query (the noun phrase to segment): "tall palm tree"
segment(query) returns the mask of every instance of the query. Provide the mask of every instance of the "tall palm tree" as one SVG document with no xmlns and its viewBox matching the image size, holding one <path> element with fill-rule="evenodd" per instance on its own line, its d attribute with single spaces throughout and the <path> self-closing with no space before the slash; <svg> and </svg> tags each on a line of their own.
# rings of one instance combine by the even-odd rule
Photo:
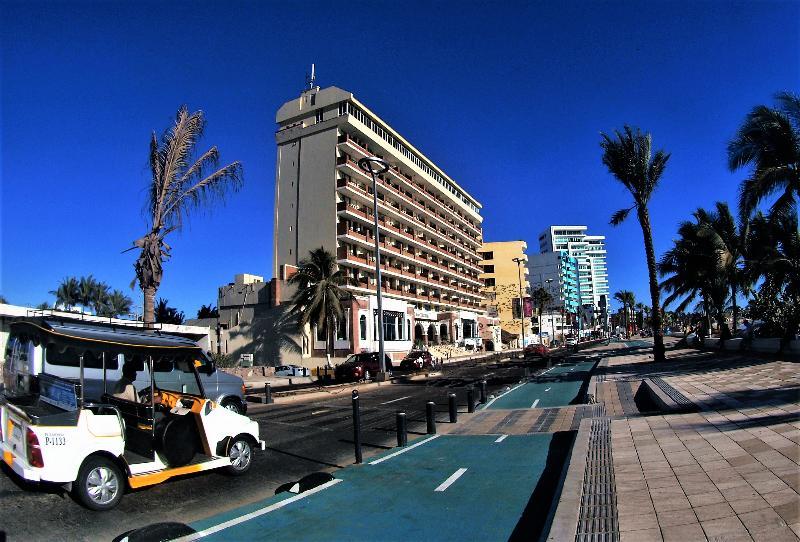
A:
<svg viewBox="0 0 800 542">
<path fill-rule="evenodd" d="M 649 276 L 649 285 L 653 315 L 654 361 L 664 361 L 665 355 L 656 263 L 648 205 L 654 191 L 664 171 L 670 155 L 662 150 L 652 152 L 652 136 L 626 125 L 622 132 L 616 130 L 614 138 L 601 132 L 603 155 L 602 160 L 610 172 L 633 195 L 634 205 L 616 212 L 612 217 L 610 223 L 614 226 L 620 225 L 634 208 L 642 230 Z"/>
<path fill-rule="evenodd" d="M 297 289 L 292 300 L 293 307 L 292 311 L 296 318 L 301 329 L 308 324 L 324 330 L 326 334 L 326 356 L 329 367 L 334 344 L 334 332 L 344 313 L 343 300 L 348 294 L 344 287 L 351 282 L 344 271 L 338 268 L 335 257 L 321 247 L 310 251 L 309 258 L 299 261 L 297 272 L 289 278 L 289 284 L 295 285 Z"/>
<path fill-rule="evenodd" d="M 782 212 L 794 206 L 800 196 L 800 96 L 787 92 L 781 92 L 776 95 L 779 107 L 773 108 L 763 105 L 756 106 L 746 117 L 736 136 L 728 143 L 728 159 L 730 170 L 735 171 L 746 166 L 752 166 L 750 176 L 741 183 L 739 207 L 741 217 L 749 217 L 761 201 L 774 194 L 781 194 L 772 206 L 770 212 Z"/>
<path fill-rule="evenodd" d="M 79 302 L 79 281 L 74 277 L 65 277 L 55 290 L 48 292 L 56 297 L 56 305 L 61 305 L 69 312 L 75 304 Z"/>
<path fill-rule="evenodd" d="M 159 140 L 154 132 L 150 144 L 150 167 L 152 176 L 146 206 L 150 230 L 145 236 L 133 242 L 131 249 L 142 249 L 134 265 L 136 274 L 134 281 L 138 283 L 144 294 L 144 323 L 151 324 L 155 321 L 154 312 L 155 296 L 163 277 L 163 262 L 170 257 L 171 248 L 164 240 L 169 233 L 181 229 L 183 221 L 192 209 L 214 201 L 223 201 L 228 190 L 238 191 L 243 181 L 241 164 L 237 161 L 218 168 L 219 153 L 215 145 L 195 159 L 195 146 L 204 133 L 205 121 L 202 111 L 190 113 L 185 105 L 179 108 L 173 126 L 162 134 Z"/>
<path fill-rule="evenodd" d="M 623 290 L 616 292 L 612 297 L 619 302 L 622 303 L 623 307 L 624 320 L 625 324 L 626 338 L 630 337 L 629 309 L 633 307 L 635 303 L 635 295 L 632 291 Z"/>
<path fill-rule="evenodd" d="M 553 298 L 551 294 L 546 289 L 539 287 L 534 290 L 531 294 L 533 305 L 536 307 L 539 320 L 539 331 L 540 337 L 542 332 L 542 316 L 544 313 L 544 309 L 552 302 Z"/>
<path fill-rule="evenodd" d="M 636 326 L 640 332 L 644 325 L 644 314 L 646 306 L 643 303 L 639 302 L 635 304 L 635 308 L 637 315 L 635 321 Z"/>
<path fill-rule="evenodd" d="M 723 202 L 717 202 L 714 211 L 710 211 L 700 208 L 696 211 L 695 215 L 700 226 L 699 235 L 706 237 L 711 243 L 717 272 L 723 274 L 729 286 L 732 311 L 733 327 L 734 333 L 738 328 L 738 297 L 740 293 L 747 294 L 752 284 L 744 268 L 749 223 L 747 219 L 737 223 L 727 204 Z"/>
<path fill-rule="evenodd" d="M 167 299 L 159 298 L 154 308 L 155 318 L 155 322 L 159 323 L 174 324 L 179 325 L 183 324 L 185 317 L 184 313 L 173 307 L 170 307 Z"/>
</svg>

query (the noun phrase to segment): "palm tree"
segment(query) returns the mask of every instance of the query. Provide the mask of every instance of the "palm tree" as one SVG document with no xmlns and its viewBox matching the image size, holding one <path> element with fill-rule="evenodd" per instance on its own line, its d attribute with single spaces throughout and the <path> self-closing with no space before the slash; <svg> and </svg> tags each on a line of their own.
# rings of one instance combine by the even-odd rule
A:
<svg viewBox="0 0 800 542">
<path fill-rule="evenodd" d="M 661 276 L 665 277 L 660 286 L 668 295 L 663 302 L 666 307 L 677 300 L 682 299 L 675 310 L 682 311 L 699 297 L 701 306 L 705 313 L 709 329 L 712 315 L 718 321 L 723 337 L 727 338 L 724 312 L 729 290 L 726 278 L 718 269 L 718 259 L 712 239 L 709 235 L 703 233 L 706 227 L 700 220 L 701 213 L 695 212 L 695 222 L 685 221 L 679 225 L 678 237 L 674 242 L 673 247 L 664 254 L 658 264 L 658 270 Z"/>
<path fill-rule="evenodd" d="M 124 315 L 129 314 L 133 303 L 131 299 L 121 291 L 116 289 L 107 294 L 104 305 L 98 313 L 98 315 L 114 318 Z"/>
<path fill-rule="evenodd" d="M 48 292 L 56 297 L 56 305 L 61 305 L 69 312 L 75 304 L 79 302 L 79 281 L 74 277 L 67 277 L 61 281 L 61 282 L 57 288 L 58 289 Z"/>
<path fill-rule="evenodd" d="M 8 300 L 4 296 L 0 295 L 0 304 L 8 304 Z"/>
<path fill-rule="evenodd" d="M 784 318 L 784 344 L 793 337 L 800 324 L 800 233 L 796 208 L 790 205 L 787 209 L 774 210 L 767 218 L 759 212 L 753 217 L 749 242 L 750 249 L 748 267 L 751 277 L 764 279 L 759 293 L 768 293 L 780 303 Z"/>
<path fill-rule="evenodd" d="M 163 262 L 169 258 L 171 248 L 164 240 L 169 233 L 181 229 L 183 221 L 191 209 L 213 201 L 223 201 L 228 190 L 238 191 L 242 184 L 242 165 L 237 161 L 218 168 L 219 154 L 217 148 L 213 147 L 203 153 L 195 161 L 194 152 L 196 144 L 203 134 L 205 121 L 202 111 L 190 113 L 184 104 L 177 112 L 174 125 L 162 135 L 160 141 L 153 132 L 150 144 L 150 167 L 152 175 L 146 207 L 149 221 L 149 231 L 145 236 L 133 242 L 133 248 L 142 249 L 134 265 L 136 274 L 134 283 L 138 283 L 144 294 L 144 323 L 151 324 L 155 321 L 154 308 L 155 296 L 163 277 Z"/>
<path fill-rule="evenodd" d="M 36 306 L 37 311 L 38 310 L 47 310 L 51 308 L 49 303 L 47 302 L 43 302 Z"/>
<path fill-rule="evenodd" d="M 750 290 L 752 283 L 744 269 L 745 253 L 747 246 L 746 242 L 748 234 L 748 221 L 737 222 L 726 203 L 717 201 L 714 212 L 700 208 L 696 211 L 695 215 L 700 226 L 699 234 L 708 238 L 712 246 L 717 272 L 723 274 L 729 286 L 732 311 L 733 327 L 734 333 L 738 328 L 738 298 L 739 293 L 747 294 Z"/>
<path fill-rule="evenodd" d="M 635 295 L 632 291 L 623 290 L 616 292 L 612 297 L 623 305 L 623 310 L 626 334 L 626 338 L 630 338 L 629 321 L 629 310 L 635 305 Z"/>
<path fill-rule="evenodd" d="M 534 306 L 536 307 L 539 320 L 539 332 L 540 338 L 542 333 L 542 316 L 546 307 L 552 302 L 553 298 L 551 294 L 545 289 L 541 287 L 537 287 L 531 294 L 531 298 Z"/>
<path fill-rule="evenodd" d="M 601 132 L 603 155 L 602 160 L 612 175 L 628 189 L 634 200 L 633 206 L 616 212 L 612 217 L 610 223 L 614 226 L 620 225 L 631 211 L 635 209 L 642 230 L 649 276 L 649 284 L 653 317 L 654 353 L 654 362 L 663 361 L 665 357 L 655 254 L 652 237 L 652 230 L 648 208 L 648 203 L 664 171 L 670 155 L 661 149 L 652 154 L 652 139 L 650 133 L 642 134 L 639 129 L 625 125 L 623 132 L 616 131 L 613 138 Z"/>
<path fill-rule="evenodd" d="M 644 314 L 646 306 L 643 303 L 639 302 L 635 304 L 635 308 L 637 315 L 635 319 L 635 324 L 639 331 L 644 327 Z"/>
<path fill-rule="evenodd" d="M 159 323 L 174 324 L 179 325 L 183 324 L 185 317 L 184 313 L 173 307 L 170 307 L 167 299 L 159 298 L 154 308 L 155 322 Z"/>
<path fill-rule="evenodd" d="M 293 313 L 297 318 L 300 329 L 309 324 L 326 331 L 326 356 L 329 367 L 333 348 L 333 339 L 337 321 L 342 318 L 344 310 L 342 301 L 348 294 L 344 287 L 351 282 L 343 270 L 339 269 L 334 256 L 322 247 L 311 251 L 308 259 L 304 259 L 299 262 L 297 272 L 289 278 L 289 284 L 296 285 L 297 289 L 292 299 Z"/>
<path fill-rule="evenodd" d="M 219 312 L 216 306 L 211 304 L 207 305 L 203 304 L 197 313 L 197 318 L 200 319 L 215 318 L 219 318 Z"/>
<path fill-rule="evenodd" d="M 96 315 L 107 315 L 108 311 L 108 306 L 110 295 L 110 288 L 105 282 L 96 282 L 92 296 L 91 305 Z"/>
<path fill-rule="evenodd" d="M 777 93 L 778 108 L 772 108 L 762 105 L 755 107 L 746 117 L 738 132 L 728 145 L 728 160 L 731 171 L 735 171 L 746 166 L 753 166 L 749 177 L 743 181 L 740 187 L 740 216 L 749 217 L 761 201 L 772 195 L 781 193 L 772 206 L 770 212 L 783 212 L 794 206 L 800 193 L 800 96 L 787 92 Z"/>
</svg>

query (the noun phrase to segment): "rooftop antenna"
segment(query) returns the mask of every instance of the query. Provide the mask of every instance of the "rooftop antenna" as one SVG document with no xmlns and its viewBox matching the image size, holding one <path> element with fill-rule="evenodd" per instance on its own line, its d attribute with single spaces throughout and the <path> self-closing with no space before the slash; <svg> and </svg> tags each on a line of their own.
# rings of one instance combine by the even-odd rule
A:
<svg viewBox="0 0 800 542">
<path fill-rule="evenodd" d="M 309 88 L 309 90 L 313 90 L 315 82 L 315 64 L 312 63 L 311 70 L 311 75 L 306 77 L 306 82 Z"/>
</svg>

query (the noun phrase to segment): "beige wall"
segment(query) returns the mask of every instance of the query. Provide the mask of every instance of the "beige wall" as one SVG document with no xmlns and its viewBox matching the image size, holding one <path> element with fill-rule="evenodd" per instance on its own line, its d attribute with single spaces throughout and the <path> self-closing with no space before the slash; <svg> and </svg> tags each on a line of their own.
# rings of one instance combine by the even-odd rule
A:
<svg viewBox="0 0 800 542">
<path fill-rule="evenodd" d="M 497 306 L 500 325 L 503 330 L 516 335 L 520 334 L 522 321 L 518 318 L 513 318 L 512 305 L 514 299 L 519 297 L 519 271 L 522 271 L 522 283 L 523 295 L 525 295 L 530 285 L 527 279 L 528 270 L 525 261 L 519 270 L 513 258 L 522 258 L 527 260 L 525 253 L 527 246 L 524 241 L 509 241 L 484 243 L 480 250 L 482 254 L 492 253 L 492 259 L 486 258 L 480 262 L 482 266 L 494 265 L 494 272 L 484 272 L 479 276 L 483 280 L 493 278 L 496 286 L 490 287 L 484 287 L 483 291 L 487 294 L 494 294 L 495 300 L 487 299 L 487 304 Z M 531 318 L 525 318 L 525 335 L 531 334 Z"/>
</svg>

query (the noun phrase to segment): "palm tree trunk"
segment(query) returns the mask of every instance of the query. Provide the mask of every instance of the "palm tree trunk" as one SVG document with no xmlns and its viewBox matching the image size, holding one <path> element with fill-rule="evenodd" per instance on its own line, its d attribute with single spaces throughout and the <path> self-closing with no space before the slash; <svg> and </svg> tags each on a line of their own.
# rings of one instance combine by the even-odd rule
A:
<svg viewBox="0 0 800 542">
<path fill-rule="evenodd" d="M 145 327 L 152 327 L 155 322 L 154 305 L 155 296 L 157 291 L 155 287 L 147 287 L 143 289 L 144 295 L 144 299 L 143 318 Z"/>
<path fill-rule="evenodd" d="M 651 297 L 651 303 L 653 314 L 654 362 L 665 361 L 665 350 L 663 338 L 663 331 L 661 321 L 660 298 L 656 270 L 656 263 L 652 237 L 652 230 L 649 217 L 649 213 L 645 205 L 637 206 L 640 224 L 642 229 L 646 255 L 649 277 L 649 285 Z"/>
<path fill-rule="evenodd" d="M 331 322 L 327 322 L 326 325 L 327 329 L 326 340 L 326 359 L 327 367 L 331 367 L 332 365 L 331 359 L 333 351 L 334 342 L 333 341 L 333 332 L 332 327 L 334 326 L 329 323 Z"/>
<path fill-rule="evenodd" d="M 737 332 L 738 328 L 738 306 L 736 296 L 737 298 L 737 288 L 735 284 L 732 284 L 731 288 L 732 294 L 732 310 L 733 328 L 731 331 L 733 336 L 735 336 Z"/>
</svg>

